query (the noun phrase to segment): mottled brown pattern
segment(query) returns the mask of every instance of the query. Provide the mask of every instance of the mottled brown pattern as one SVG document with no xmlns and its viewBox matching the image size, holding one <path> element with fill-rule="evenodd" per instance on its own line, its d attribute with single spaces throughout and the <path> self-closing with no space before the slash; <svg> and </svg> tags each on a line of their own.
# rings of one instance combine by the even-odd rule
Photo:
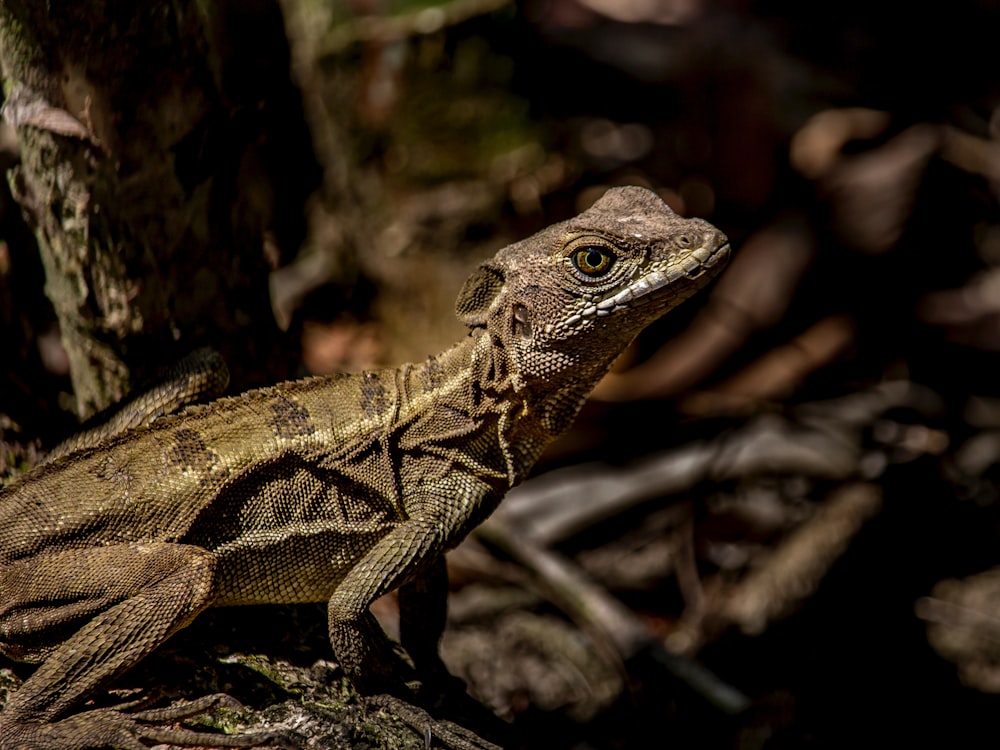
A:
<svg viewBox="0 0 1000 750">
<path fill-rule="evenodd" d="M 270 423 L 278 437 L 287 439 L 312 435 L 316 429 L 311 420 L 308 409 L 285 396 L 278 396 L 270 406 L 272 413 Z"/>
<path fill-rule="evenodd" d="M 178 428 L 172 432 L 173 446 L 167 453 L 167 459 L 169 463 L 181 469 L 183 472 L 199 476 L 208 474 L 218 462 L 218 454 L 208 446 L 205 439 L 197 430 L 188 428 Z"/>
<path fill-rule="evenodd" d="M 422 383 L 423 390 L 428 391 L 432 391 L 440 387 L 444 382 L 446 375 L 445 371 L 434 355 L 427 360 L 425 367 L 421 370 L 423 374 Z"/>
<path fill-rule="evenodd" d="M 389 398 L 387 391 L 381 379 L 377 373 L 368 372 L 361 375 L 361 408 L 364 415 L 370 417 L 378 416 L 388 408 Z"/>
</svg>

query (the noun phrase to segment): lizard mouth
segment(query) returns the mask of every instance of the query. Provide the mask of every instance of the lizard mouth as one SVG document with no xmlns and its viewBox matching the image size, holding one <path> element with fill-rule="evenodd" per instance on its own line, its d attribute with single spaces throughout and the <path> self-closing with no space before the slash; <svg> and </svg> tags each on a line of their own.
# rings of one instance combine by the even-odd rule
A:
<svg viewBox="0 0 1000 750">
<path fill-rule="evenodd" d="M 678 262 L 668 264 L 658 264 L 623 290 L 582 311 L 582 317 L 610 315 L 620 310 L 658 301 L 666 301 L 672 307 L 685 299 L 708 282 L 724 267 L 730 253 L 729 242 L 723 242 L 714 248 L 700 248 L 690 253 Z M 658 292 L 669 290 L 665 295 Z"/>
</svg>

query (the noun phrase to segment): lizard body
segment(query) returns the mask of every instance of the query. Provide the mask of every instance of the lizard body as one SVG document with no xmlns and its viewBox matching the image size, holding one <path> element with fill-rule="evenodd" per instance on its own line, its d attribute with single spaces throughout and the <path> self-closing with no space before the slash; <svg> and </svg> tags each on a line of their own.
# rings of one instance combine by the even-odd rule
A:
<svg viewBox="0 0 1000 750">
<path fill-rule="evenodd" d="M 422 363 L 376 372 L 310 378 L 243 393 L 113 434 L 46 463 L 0 493 L 0 652 L 41 665 L 0 711 L 0 747 L 143 747 L 139 739 L 207 744 L 205 734 L 174 735 L 113 710 L 70 713 L 88 695 L 143 657 L 210 605 L 328 601 L 330 641 L 348 677 L 362 694 L 399 693 L 398 658 L 367 608 L 379 595 L 400 588 L 401 640 L 418 670 L 433 676 L 445 672 L 437 654 L 446 594 L 443 554 L 490 514 L 508 489 L 523 479 L 547 444 L 568 427 L 591 388 L 641 329 L 694 292 L 721 268 L 729 251 L 725 236 L 705 221 L 680 218 L 648 190 L 615 188 L 584 213 L 502 250 L 473 274 L 458 297 L 457 311 L 471 333 L 454 347 Z M 253 744 L 253 737 L 211 738 L 215 744 Z"/>
</svg>

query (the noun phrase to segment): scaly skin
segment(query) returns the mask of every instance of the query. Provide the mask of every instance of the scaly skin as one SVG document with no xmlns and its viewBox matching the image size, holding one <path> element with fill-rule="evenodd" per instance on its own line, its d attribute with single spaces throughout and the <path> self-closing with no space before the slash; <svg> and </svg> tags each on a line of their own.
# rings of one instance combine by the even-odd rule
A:
<svg viewBox="0 0 1000 750">
<path fill-rule="evenodd" d="M 405 694 L 392 646 L 368 610 L 376 597 L 401 589 L 401 640 L 419 670 L 433 677 L 445 673 L 438 657 L 446 582 L 442 555 L 489 515 L 509 488 L 523 479 L 546 445 L 568 427 L 591 388 L 641 329 L 695 292 L 722 267 L 729 251 L 724 235 L 704 221 L 678 217 L 650 191 L 634 187 L 611 190 L 588 211 L 500 251 L 465 283 L 456 310 L 471 330 L 465 340 L 425 362 L 383 371 L 306 379 L 225 398 L 137 428 L 109 430 L 0 491 L 0 652 L 41 665 L 0 712 L 0 747 L 133 748 L 166 736 L 151 717 L 110 710 L 72 713 L 87 697 L 142 658 L 211 605 L 328 601 L 330 642 L 347 675 L 362 694 Z M 253 743 L 267 738 L 207 736 L 170 730 L 169 741 L 191 744 Z"/>
</svg>

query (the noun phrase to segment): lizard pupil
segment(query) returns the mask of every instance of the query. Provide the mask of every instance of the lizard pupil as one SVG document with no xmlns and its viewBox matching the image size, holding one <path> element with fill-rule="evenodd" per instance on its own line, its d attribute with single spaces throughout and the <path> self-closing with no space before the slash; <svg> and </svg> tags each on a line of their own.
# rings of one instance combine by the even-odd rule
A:
<svg viewBox="0 0 1000 750">
<path fill-rule="evenodd" d="M 589 276 L 595 276 L 603 274 L 611 267 L 614 257 L 612 254 L 599 247 L 589 246 L 580 249 L 575 252 L 572 257 L 574 266 L 583 273 Z"/>
</svg>

